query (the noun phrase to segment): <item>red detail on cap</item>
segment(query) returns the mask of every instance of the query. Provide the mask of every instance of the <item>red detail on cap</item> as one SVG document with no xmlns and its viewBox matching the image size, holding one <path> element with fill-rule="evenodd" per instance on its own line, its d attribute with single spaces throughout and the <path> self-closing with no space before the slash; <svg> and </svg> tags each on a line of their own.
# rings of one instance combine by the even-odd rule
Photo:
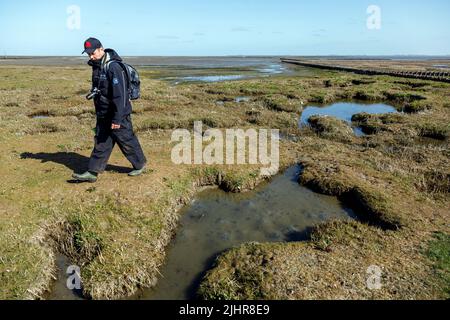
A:
<svg viewBox="0 0 450 320">
<path fill-rule="evenodd" d="M 91 48 L 92 47 L 91 43 L 87 41 L 85 44 L 85 48 Z"/>
</svg>

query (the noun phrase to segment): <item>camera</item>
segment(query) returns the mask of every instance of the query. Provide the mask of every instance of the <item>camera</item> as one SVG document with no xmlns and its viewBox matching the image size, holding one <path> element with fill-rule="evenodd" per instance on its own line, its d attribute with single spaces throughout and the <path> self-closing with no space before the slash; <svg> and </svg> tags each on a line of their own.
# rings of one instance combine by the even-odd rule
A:
<svg viewBox="0 0 450 320">
<path fill-rule="evenodd" d="M 87 100 L 91 100 L 99 94 L 100 94 L 100 90 L 97 88 L 93 88 L 91 91 L 86 97 Z"/>
</svg>

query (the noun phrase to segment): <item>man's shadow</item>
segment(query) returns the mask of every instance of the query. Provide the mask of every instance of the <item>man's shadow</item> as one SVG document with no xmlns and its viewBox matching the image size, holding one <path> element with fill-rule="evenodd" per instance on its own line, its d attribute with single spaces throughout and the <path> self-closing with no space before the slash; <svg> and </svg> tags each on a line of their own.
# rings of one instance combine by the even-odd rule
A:
<svg viewBox="0 0 450 320">
<path fill-rule="evenodd" d="M 20 156 L 21 159 L 32 159 L 41 160 L 42 163 L 51 162 L 61 164 L 65 166 L 69 169 L 76 173 L 81 173 L 87 170 L 88 165 L 89 161 L 89 157 L 86 157 L 77 153 L 71 152 L 43 153 L 45 152 L 35 153 L 24 152 Z M 121 173 L 128 173 L 133 169 L 125 167 L 113 165 L 109 165 L 106 167 L 106 171 Z M 73 183 L 79 183 L 75 180 L 69 180 L 66 182 Z"/>
</svg>

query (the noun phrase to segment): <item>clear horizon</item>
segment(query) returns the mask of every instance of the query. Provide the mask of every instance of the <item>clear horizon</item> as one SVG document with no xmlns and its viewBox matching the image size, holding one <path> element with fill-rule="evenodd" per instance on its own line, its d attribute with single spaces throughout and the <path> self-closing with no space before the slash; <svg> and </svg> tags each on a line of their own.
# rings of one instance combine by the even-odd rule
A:
<svg viewBox="0 0 450 320">
<path fill-rule="evenodd" d="M 232 57 L 240 58 L 251 57 L 306 57 L 306 58 L 311 57 L 334 57 L 338 58 L 340 57 L 344 58 L 353 57 L 357 58 L 360 57 L 375 58 L 416 57 L 444 58 L 450 59 L 450 54 L 434 55 L 407 54 L 401 55 L 354 55 L 351 54 L 347 55 L 269 55 L 262 54 L 258 55 L 163 55 L 165 56 L 157 55 L 120 55 L 123 57 L 137 57 L 172 58 L 187 58 L 204 57 L 213 58 L 217 57 L 221 58 Z M 86 56 L 68 55 L 5 55 L 7 56 L 0 55 L 0 60 L 1 57 L 12 58 L 50 58 L 75 58 L 86 59 Z"/>
<path fill-rule="evenodd" d="M 91 2 L 85 0 L 63 1 L 0 0 L 0 29 L 8 31 L 0 39 L 0 56 L 80 56 L 84 40 L 91 36 L 99 38 L 106 47 L 114 48 L 123 56 L 190 57 L 201 56 L 446 56 L 450 56 L 450 2 L 446 0 L 431 0 L 426 3 L 420 0 L 403 1 L 397 0 L 348 0 L 338 3 L 334 1 L 318 0 L 313 3 L 299 0 L 270 0 L 262 2 L 256 0 L 217 2 L 202 0 L 192 0 L 148 1 L 130 0 L 125 5 L 111 0 Z"/>
</svg>

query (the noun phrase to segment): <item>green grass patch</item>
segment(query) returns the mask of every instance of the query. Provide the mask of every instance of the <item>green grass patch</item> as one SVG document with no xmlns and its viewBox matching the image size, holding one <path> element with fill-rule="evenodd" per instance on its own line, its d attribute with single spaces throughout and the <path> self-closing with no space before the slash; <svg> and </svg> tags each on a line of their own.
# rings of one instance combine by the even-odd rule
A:
<svg viewBox="0 0 450 320">
<path fill-rule="evenodd" d="M 426 254 L 433 264 L 435 271 L 439 276 L 442 282 L 443 289 L 447 297 L 450 297 L 450 235 L 444 233 L 436 232 L 433 236 L 433 240 L 429 241 L 429 246 Z"/>
</svg>

